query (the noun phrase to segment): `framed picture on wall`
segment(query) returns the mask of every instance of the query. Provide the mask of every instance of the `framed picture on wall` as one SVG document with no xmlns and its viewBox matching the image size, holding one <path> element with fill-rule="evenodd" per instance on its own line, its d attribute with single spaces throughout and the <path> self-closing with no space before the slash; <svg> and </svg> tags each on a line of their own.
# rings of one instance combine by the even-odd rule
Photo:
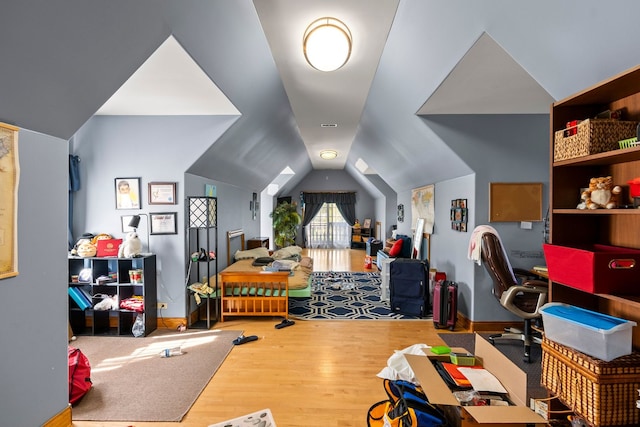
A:
<svg viewBox="0 0 640 427">
<path fill-rule="evenodd" d="M 173 234 L 177 234 L 177 212 L 165 212 L 163 213 L 150 213 L 150 234 L 153 235 Z"/>
<path fill-rule="evenodd" d="M 115 178 L 114 182 L 116 199 L 116 209 L 141 209 L 140 198 L 140 177 L 135 178 Z"/>
<path fill-rule="evenodd" d="M 176 204 L 176 190 L 177 184 L 174 182 L 150 182 L 148 185 L 148 203 L 151 205 L 172 205 Z"/>
<path fill-rule="evenodd" d="M 372 220 L 369 218 L 365 218 L 363 222 L 363 223 L 362 227 L 366 229 L 371 228 L 371 224 Z"/>
</svg>

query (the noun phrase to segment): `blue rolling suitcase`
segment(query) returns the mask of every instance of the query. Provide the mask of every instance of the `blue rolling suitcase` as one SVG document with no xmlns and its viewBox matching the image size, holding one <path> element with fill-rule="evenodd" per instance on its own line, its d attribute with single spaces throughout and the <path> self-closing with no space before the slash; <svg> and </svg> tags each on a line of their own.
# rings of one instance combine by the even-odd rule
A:
<svg viewBox="0 0 640 427">
<path fill-rule="evenodd" d="M 390 290 L 390 308 L 392 312 L 419 317 L 424 317 L 428 315 L 430 311 L 429 294 L 429 270 L 428 261 L 414 259 L 398 258 L 393 261 L 389 264 L 390 270 L 389 282 Z"/>
</svg>

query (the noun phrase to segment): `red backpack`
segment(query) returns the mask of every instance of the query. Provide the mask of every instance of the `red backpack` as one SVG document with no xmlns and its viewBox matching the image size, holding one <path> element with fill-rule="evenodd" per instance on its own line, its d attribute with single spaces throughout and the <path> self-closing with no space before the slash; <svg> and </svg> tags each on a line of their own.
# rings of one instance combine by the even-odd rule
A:
<svg viewBox="0 0 640 427">
<path fill-rule="evenodd" d="M 68 346 L 68 360 L 69 382 L 69 401 L 72 405 L 76 403 L 91 389 L 92 385 L 91 378 L 90 379 L 91 369 L 88 358 L 79 349 Z"/>
</svg>

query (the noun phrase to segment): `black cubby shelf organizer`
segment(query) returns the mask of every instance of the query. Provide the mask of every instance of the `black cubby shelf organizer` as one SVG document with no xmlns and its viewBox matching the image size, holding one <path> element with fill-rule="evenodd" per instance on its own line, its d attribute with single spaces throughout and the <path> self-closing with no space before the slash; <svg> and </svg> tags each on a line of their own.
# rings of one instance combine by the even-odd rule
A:
<svg viewBox="0 0 640 427">
<path fill-rule="evenodd" d="M 83 310 L 70 294 L 78 292 L 70 292 L 69 303 L 69 322 L 75 335 L 104 335 L 133 336 L 132 328 L 138 312 L 131 310 L 118 308 L 120 301 L 136 296 L 142 297 L 144 312 L 144 336 L 155 330 L 157 326 L 157 289 L 156 256 L 152 254 L 136 258 L 96 257 L 68 257 L 68 286 L 82 293 L 89 300 L 89 307 Z M 116 307 L 111 307 L 107 310 L 93 309 L 102 300 L 104 295 L 115 296 L 118 303 Z"/>
</svg>

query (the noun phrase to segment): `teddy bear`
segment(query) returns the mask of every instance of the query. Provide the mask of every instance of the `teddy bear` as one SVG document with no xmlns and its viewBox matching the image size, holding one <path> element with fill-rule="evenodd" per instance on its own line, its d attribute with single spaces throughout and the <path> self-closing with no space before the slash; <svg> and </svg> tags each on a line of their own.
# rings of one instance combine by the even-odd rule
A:
<svg viewBox="0 0 640 427">
<path fill-rule="evenodd" d="M 140 255 L 142 250 L 142 243 L 135 231 L 130 231 L 127 235 L 125 239 L 119 248 L 118 255 L 119 258 L 129 258 L 136 257 Z"/>
<path fill-rule="evenodd" d="M 601 208 L 610 209 L 616 208 L 618 204 L 618 196 L 622 190 L 620 186 L 613 186 L 612 176 L 607 176 L 603 177 L 595 177 L 590 179 L 589 188 L 582 192 L 581 197 L 583 201 L 578 207 L 582 209 L 597 209 Z"/>
</svg>

